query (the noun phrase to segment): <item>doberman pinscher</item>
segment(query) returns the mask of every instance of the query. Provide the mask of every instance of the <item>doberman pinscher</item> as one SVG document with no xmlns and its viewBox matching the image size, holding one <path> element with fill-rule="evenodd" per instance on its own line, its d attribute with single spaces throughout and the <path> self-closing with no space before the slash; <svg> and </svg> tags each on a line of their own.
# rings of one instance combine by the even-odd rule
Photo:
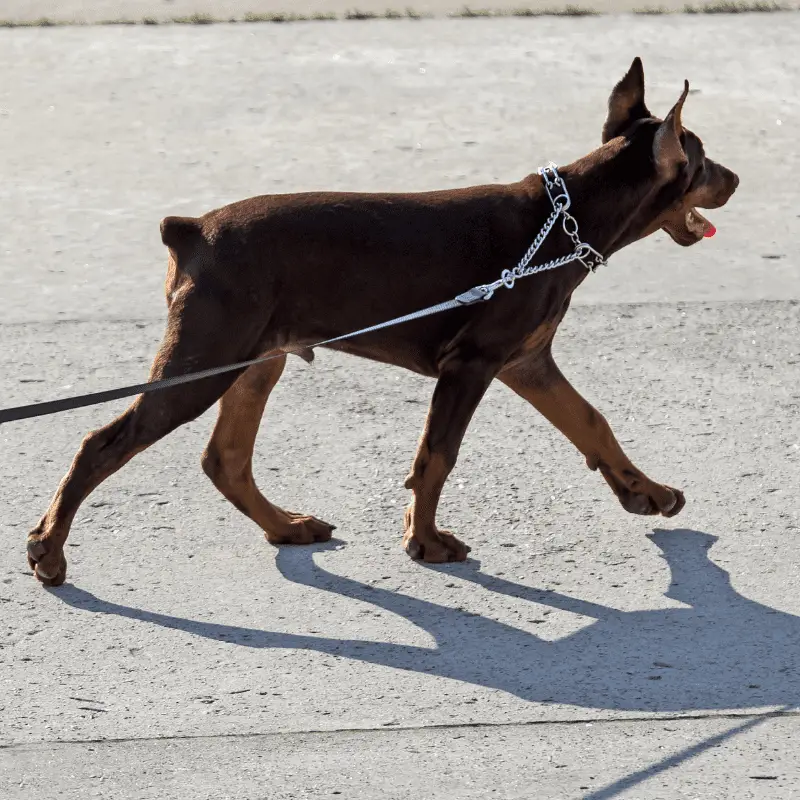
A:
<svg viewBox="0 0 800 800">
<path fill-rule="evenodd" d="M 276 358 L 238 371 L 203 379 L 190 388 L 175 387 L 140 395 L 118 419 L 86 437 L 43 518 L 28 538 L 29 560 L 39 581 L 55 587 L 67 576 L 63 548 L 76 512 L 91 491 L 138 453 L 220 401 L 218 419 L 202 459 L 203 469 L 226 498 L 263 529 L 269 542 L 301 544 L 328 540 L 334 527 L 310 515 L 285 511 L 269 502 L 256 487 L 252 473 L 253 446 L 268 397 L 281 376 L 288 351 L 312 359 L 311 344 L 441 302 L 473 286 L 493 280 L 525 252 L 553 208 L 541 175 L 533 174 L 516 183 L 409 194 L 315 193 L 259 196 L 222 207 L 197 218 L 166 217 L 160 227 L 168 252 L 166 332 L 150 373 L 151 381 L 275 353 Z M 675 516 L 686 502 L 681 491 L 652 481 L 628 460 L 603 416 L 580 396 L 558 369 L 550 352 L 554 334 L 588 269 L 576 262 L 535 275 L 490 300 L 370 333 L 331 345 L 334 349 L 404 368 L 437 379 L 428 415 L 406 486 L 414 495 L 405 515 L 404 548 L 412 558 L 433 562 L 465 560 L 470 548 L 435 524 L 438 501 L 468 425 L 489 384 L 497 378 L 535 407 L 579 449 L 591 470 L 599 470 L 628 512 Z M 645 106 L 643 67 L 638 57 L 610 95 L 600 148 L 560 169 L 583 240 L 606 257 L 661 229 L 681 246 L 693 245 L 715 229 L 696 209 L 724 206 L 738 186 L 737 175 L 706 157 L 701 139 L 682 126 L 681 115 L 689 84 L 664 120 L 654 117 Z M 568 236 L 559 228 L 542 246 L 539 256 L 546 260 L 570 251 Z"/>
</svg>

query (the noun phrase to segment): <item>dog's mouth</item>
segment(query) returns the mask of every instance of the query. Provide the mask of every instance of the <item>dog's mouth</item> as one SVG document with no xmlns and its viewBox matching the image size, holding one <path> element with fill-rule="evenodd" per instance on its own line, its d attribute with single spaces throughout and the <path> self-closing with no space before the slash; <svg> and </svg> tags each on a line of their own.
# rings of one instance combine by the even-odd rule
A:
<svg viewBox="0 0 800 800">
<path fill-rule="evenodd" d="M 689 246 L 698 242 L 704 238 L 709 238 L 715 235 L 716 229 L 714 225 L 694 208 L 691 207 L 680 216 L 663 224 L 662 229 L 677 243 L 683 246 Z"/>
</svg>

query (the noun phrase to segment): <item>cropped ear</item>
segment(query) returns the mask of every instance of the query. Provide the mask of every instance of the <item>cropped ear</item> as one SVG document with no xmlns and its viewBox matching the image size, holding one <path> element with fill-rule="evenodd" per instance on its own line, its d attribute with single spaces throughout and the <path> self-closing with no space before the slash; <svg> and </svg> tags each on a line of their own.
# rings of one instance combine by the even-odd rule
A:
<svg viewBox="0 0 800 800">
<path fill-rule="evenodd" d="M 681 119 L 683 106 L 689 91 L 689 82 L 685 81 L 683 92 L 678 101 L 658 128 L 654 139 L 653 148 L 654 161 L 659 174 L 666 179 L 671 179 L 675 177 L 680 169 L 688 163 L 688 158 L 682 146 L 680 139 L 683 128 Z"/>
<path fill-rule="evenodd" d="M 602 140 L 603 144 L 620 135 L 635 122 L 640 119 L 652 117 L 645 104 L 644 99 L 645 90 L 643 66 L 641 59 L 637 56 L 633 61 L 627 73 L 615 86 L 609 98 L 608 105 L 608 114 L 602 132 Z"/>
</svg>

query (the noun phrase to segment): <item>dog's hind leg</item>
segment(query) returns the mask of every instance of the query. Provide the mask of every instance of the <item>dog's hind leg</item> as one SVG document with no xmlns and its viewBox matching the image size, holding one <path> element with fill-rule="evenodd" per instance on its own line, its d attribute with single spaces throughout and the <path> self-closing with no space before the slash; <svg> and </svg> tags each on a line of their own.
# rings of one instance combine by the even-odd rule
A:
<svg viewBox="0 0 800 800">
<path fill-rule="evenodd" d="M 256 485 L 252 471 L 253 450 L 261 419 L 270 394 L 280 378 L 286 362 L 286 355 L 252 367 L 245 371 L 220 400 L 218 420 L 202 459 L 202 467 L 219 491 L 237 508 L 262 528 L 268 541 L 273 544 L 305 544 L 329 540 L 335 527 L 312 516 L 285 511 L 269 502 L 261 493 Z"/>
<path fill-rule="evenodd" d="M 470 549 L 450 532 L 437 529 L 436 512 L 443 487 L 456 462 L 461 443 L 470 421 L 496 371 L 490 363 L 475 357 L 468 362 L 454 360 L 442 368 L 433 396 L 425 428 L 419 444 L 412 469 L 405 482 L 405 487 L 413 490 L 414 497 L 405 514 L 405 530 L 403 546 L 410 557 L 432 563 L 465 560 Z"/>
<path fill-rule="evenodd" d="M 37 576 L 45 585 L 58 586 L 65 580 L 66 566 L 63 550 L 74 517 L 81 504 L 92 491 L 133 457 L 181 425 L 194 419 L 211 407 L 228 389 L 241 373 L 231 372 L 219 376 L 203 379 L 191 385 L 164 389 L 139 396 L 123 414 L 110 424 L 88 435 L 84 440 L 48 509 L 28 538 L 28 559 Z M 151 370 L 150 381 L 239 361 L 252 356 L 260 331 L 243 324 L 238 327 L 230 324 L 231 314 L 218 302 L 191 289 L 171 303 L 167 330 Z"/>
</svg>

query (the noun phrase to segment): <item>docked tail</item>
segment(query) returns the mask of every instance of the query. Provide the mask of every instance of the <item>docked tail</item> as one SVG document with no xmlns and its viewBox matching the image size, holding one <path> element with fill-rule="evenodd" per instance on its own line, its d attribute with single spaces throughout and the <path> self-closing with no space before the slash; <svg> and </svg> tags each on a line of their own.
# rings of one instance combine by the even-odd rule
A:
<svg viewBox="0 0 800 800">
<path fill-rule="evenodd" d="M 188 250 L 194 248 L 203 238 L 200 220 L 192 217 L 167 216 L 161 222 L 160 227 L 162 242 L 175 253 L 179 260 L 186 255 Z"/>
</svg>

